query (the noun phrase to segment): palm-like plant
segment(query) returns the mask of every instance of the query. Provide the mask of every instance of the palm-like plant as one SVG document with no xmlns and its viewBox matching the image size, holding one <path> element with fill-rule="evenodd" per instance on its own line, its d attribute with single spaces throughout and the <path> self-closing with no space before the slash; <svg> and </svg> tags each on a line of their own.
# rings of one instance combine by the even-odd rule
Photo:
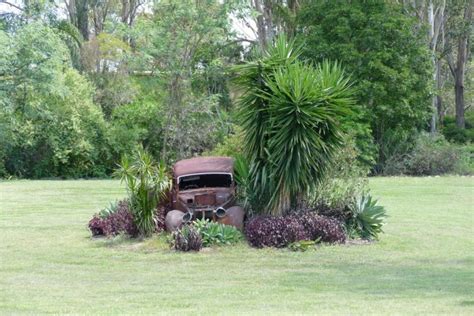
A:
<svg viewBox="0 0 474 316">
<path fill-rule="evenodd" d="M 140 233 L 145 236 L 151 235 L 155 228 L 155 210 L 161 199 L 165 198 L 167 192 L 170 187 L 171 183 L 166 171 L 164 163 L 155 164 L 151 155 L 141 148 L 135 154 L 132 161 L 126 156 L 122 157 L 121 163 L 116 173 L 120 178 L 122 182 L 125 182 L 129 196 L 130 203 L 130 207 L 133 213 L 135 223 Z"/>
<path fill-rule="evenodd" d="M 314 188 L 323 177 L 334 153 L 342 144 L 342 138 L 340 118 L 348 113 L 353 101 L 349 81 L 344 75 L 342 68 L 336 63 L 324 62 L 315 68 L 309 64 L 298 61 L 299 49 L 295 47 L 294 42 L 288 42 L 283 36 L 278 38 L 275 45 L 258 60 L 236 68 L 237 75 L 236 84 L 244 90 L 239 104 L 240 108 L 239 114 L 244 132 L 245 153 L 251 163 L 249 175 L 251 191 L 260 197 L 260 203 L 253 208 L 265 209 L 272 214 L 281 214 L 295 205 L 299 197 L 306 194 L 310 189 Z"/>
<path fill-rule="evenodd" d="M 361 195 L 356 201 L 352 209 L 352 216 L 347 220 L 346 226 L 349 232 L 349 235 L 355 236 L 359 236 L 365 239 L 377 239 L 379 234 L 383 232 L 382 227 L 384 226 L 387 215 L 383 206 L 377 205 L 377 200 L 373 200 L 370 195 Z"/>
</svg>

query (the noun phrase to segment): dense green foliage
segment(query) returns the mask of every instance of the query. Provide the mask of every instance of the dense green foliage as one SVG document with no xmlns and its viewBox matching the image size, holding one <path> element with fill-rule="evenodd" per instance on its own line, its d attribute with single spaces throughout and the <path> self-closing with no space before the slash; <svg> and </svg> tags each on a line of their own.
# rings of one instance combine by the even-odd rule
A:
<svg viewBox="0 0 474 316">
<path fill-rule="evenodd" d="M 455 117 L 451 116 L 445 117 L 441 131 L 444 136 L 445 136 L 447 140 L 452 141 L 458 143 L 474 143 L 474 111 L 469 111 L 471 112 L 466 113 L 465 122 L 466 126 L 465 129 L 460 128 L 456 126 L 456 122 Z"/>
<path fill-rule="evenodd" d="M 156 164 L 150 154 L 140 148 L 134 155 L 131 161 L 127 156 L 123 157 L 119 168 L 116 173 L 126 185 L 131 211 L 135 223 L 141 235 L 148 236 L 155 231 L 156 222 L 155 211 L 159 203 L 165 198 L 167 193 L 170 188 L 171 182 L 167 174 L 167 167 L 162 163 Z"/>
<path fill-rule="evenodd" d="M 193 227 L 197 230 L 200 235 L 202 239 L 202 243 L 203 247 L 208 247 L 214 245 L 228 245 L 236 243 L 240 241 L 243 237 L 241 233 L 238 229 L 233 226 L 226 225 L 204 219 L 199 219 L 193 222 Z"/>
<path fill-rule="evenodd" d="M 344 70 L 353 85 L 354 105 L 351 112 L 337 118 L 339 130 L 349 131 L 357 146 L 357 162 L 375 173 L 389 173 L 394 161 L 414 148 L 418 133 L 429 128 L 436 116 L 443 120 L 434 126 L 450 141 L 465 144 L 472 143 L 472 75 L 474 68 L 471 53 L 467 53 L 462 64 L 456 63 L 463 38 L 469 39 L 467 50 L 473 38 L 469 15 L 469 1 L 434 1 L 431 7 L 423 1 L 272 1 L 214 0 L 150 1 L 78 0 L 72 3 L 40 1 L 2 2 L 0 24 L 0 176 L 25 178 L 66 177 L 109 177 L 121 157 L 142 146 L 168 164 L 197 155 L 236 155 L 248 150 L 285 173 L 286 183 L 268 184 L 277 189 L 256 193 L 264 198 L 262 204 L 279 203 L 273 193 L 293 201 L 295 184 L 308 186 L 281 164 L 298 165 L 297 152 L 307 145 L 296 136 L 312 122 L 296 120 L 301 128 L 294 128 L 296 115 L 275 111 L 276 107 L 288 111 L 297 100 L 295 93 L 308 93 L 310 83 L 322 69 L 313 70 L 304 60 L 316 65 L 326 62 Z M 253 66 L 260 75 L 247 82 L 256 90 L 263 89 L 259 96 L 264 104 L 271 104 L 273 132 L 263 123 L 254 131 L 246 123 L 240 126 L 235 104 L 243 92 L 230 84 L 234 65 L 243 70 Z M 283 33 L 300 45 L 292 54 L 265 61 L 261 69 L 255 66 L 261 52 L 272 47 L 279 33 Z M 466 128 L 459 126 L 452 115 L 459 116 L 453 85 L 464 88 Z M 434 10 L 434 29 L 439 36 L 435 41 L 429 27 L 430 8 Z M 326 169 L 320 158 L 311 154 L 313 169 Z M 264 147 L 281 158 L 270 163 L 271 157 L 260 150 Z M 292 138 L 298 146 L 280 146 Z M 260 113 L 253 118 L 263 121 L 266 117 Z M 266 145 L 256 150 L 259 139 Z M 250 133 L 254 133 L 254 140 L 245 137 Z M 284 63 L 288 68 L 276 71 Z"/>
<path fill-rule="evenodd" d="M 365 194 L 368 190 L 368 178 L 367 180 L 368 168 L 362 163 L 358 163 L 359 151 L 354 140 L 348 134 L 345 138 L 343 148 L 336 153 L 334 157 L 331 165 L 326 175 L 314 190 L 310 191 L 307 197 L 307 203 L 309 207 L 317 209 L 320 214 L 336 217 L 345 220 L 350 212 L 350 207 L 358 196 Z"/>
<path fill-rule="evenodd" d="M 383 149 L 387 142 L 399 142 L 403 139 L 387 139 L 387 133 L 402 131 L 420 130 L 426 128 L 430 112 L 430 98 L 431 76 L 428 50 L 424 41 L 424 30 L 418 28 L 415 18 L 405 14 L 401 6 L 385 1 L 351 1 L 350 6 L 344 1 L 313 1 L 301 10 L 299 18 L 302 35 L 301 39 L 304 43 L 304 56 L 316 62 L 327 59 L 337 60 L 346 68 L 357 88 L 356 99 L 361 114 L 351 118 L 352 123 L 357 120 L 360 126 L 370 125 L 373 138 L 366 137 L 364 128 L 356 135 L 358 147 L 363 149 L 365 156 L 372 154 L 372 141 L 378 148 L 376 172 L 381 171 L 388 157 Z"/>
<path fill-rule="evenodd" d="M 73 69 L 69 59 L 67 48 L 58 35 L 51 29 L 40 23 L 32 23 L 21 28 L 13 36 L 0 31 L 0 50 L 7 53 L 0 57 L 1 80 L 0 93 L 0 157 L 1 161 L 0 172 L 26 177 L 64 176 L 68 177 L 89 176 L 103 176 L 107 172 L 103 163 L 108 161 L 106 142 L 106 125 L 101 110 L 93 102 L 93 88 L 86 78 Z"/>
<path fill-rule="evenodd" d="M 323 177 L 335 152 L 342 144 L 342 132 L 340 121 L 349 112 L 352 102 L 349 82 L 339 64 L 324 62 L 316 67 L 297 61 L 299 49 L 295 47 L 293 42 L 287 42 L 284 37 L 279 37 L 276 43 L 258 59 L 236 67 L 237 76 L 235 82 L 243 92 L 239 102 L 239 113 L 244 133 L 244 152 L 250 164 L 249 176 L 251 189 L 259 198 L 259 204 L 252 207 L 261 212 L 280 214 L 295 206 L 299 198 L 305 195 L 308 190 L 315 187 Z"/>
</svg>

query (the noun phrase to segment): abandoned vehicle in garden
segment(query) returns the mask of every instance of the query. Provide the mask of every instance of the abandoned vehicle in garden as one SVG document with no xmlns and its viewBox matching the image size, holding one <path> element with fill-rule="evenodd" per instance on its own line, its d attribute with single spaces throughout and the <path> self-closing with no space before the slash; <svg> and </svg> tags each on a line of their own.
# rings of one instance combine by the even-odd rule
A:
<svg viewBox="0 0 474 316">
<path fill-rule="evenodd" d="M 171 211 L 168 212 L 165 219 L 166 229 L 172 232 L 181 226 L 196 219 L 200 219 L 204 218 L 224 224 L 234 226 L 239 229 L 243 229 L 244 209 L 236 204 L 236 186 L 233 171 L 234 160 L 229 157 L 199 157 L 178 161 L 173 168 L 173 182 L 171 191 L 170 206 Z"/>
</svg>

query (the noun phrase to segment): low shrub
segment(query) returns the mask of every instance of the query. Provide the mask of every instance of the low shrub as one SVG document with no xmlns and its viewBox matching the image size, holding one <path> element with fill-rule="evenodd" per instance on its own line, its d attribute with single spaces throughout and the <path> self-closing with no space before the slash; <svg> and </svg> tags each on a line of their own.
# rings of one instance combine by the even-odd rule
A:
<svg viewBox="0 0 474 316">
<path fill-rule="evenodd" d="M 383 206 L 377 205 L 377 200 L 373 200 L 370 195 L 363 195 L 357 199 L 356 203 L 354 203 L 352 210 L 352 215 L 346 223 L 346 228 L 350 237 L 359 237 L 370 240 L 373 239 L 378 239 L 378 235 L 383 232 L 382 228 L 385 224 L 386 212 Z"/>
<path fill-rule="evenodd" d="M 344 242 L 346 238 L 343 227 L 338 220 L 324 216 L 319 215 L 313 212 L 301 212 L 285 216 L 257 216 L 250 219 L 247 223 L 245 229 L 245 234 L 250 245 L 258 248 L 267 247 L 274 247 L 279 248 L 286 247 L 290 244 L 304 240 L 319 240 L 331 243 L 340 243 Z"/>
<path fill-rule="evenodd" d="M 417 176 L 452 174 L 470 174 L 473 172 L 471 159 L 469 150 L 465 147 L 450 143 L 441 135 L 431 135 L 427 133 L 422 133 L 417 137 L 414 148 L 403 155 L 394 158 L 387 161 L 384 172 L 387 175 L 392 175 L 403 174 Z"/>
<path fill-rule="evenodd" d="M 474 111 L 470 111 L 465 113 L 465 128 L 460 128 L 456 126 L 456 120 L 455 116 L 446 116 L 443 121 L 443 125 L 441 129 L 442 134 L 446 137 L 446 139 L 452 142 L 461 143 L 474 143 Z"/>
<path fill-rule="evenodd" d="M 93 236 L 113 236 L 124 233 L 132 237 L 137 236 L 139 232 L 134 220 L 132 212 L 131 213 L 129 203 L 126 199 L 122 201 L 114 202 L 110 206 L 96 214 L 93 217 L 89 222 L 88 226 Z M 158 207 L 155 211 L 154 216 L 155 232 L 162 232 L 165 228 L 164 223 L 165 209 L 164 207 Z"/>
<path fill-rule="evenodd" d="M 348 217 L 350 212 L 350 205 L 355 201 L 357 197 L 368 192 L 368 181 L 367 176 L 369 169 L 366 165 L 359 163 L 357 159 L 359 154 L 353 138 L 346 137 L 345 142 L 345 146 L 335 155 L 330 168 L 326 176 L 317 186 L 313 191 L 308 194 L 305 205 L 301 208 L 315 210 L 318 214 L 336 218 L 341 221 L 345 221 Z"/>
<path fill-rule="evenodd" d="M 194 222 L 193 226 L 199 233 L 202 239 L 202 243 L 205 248 L 212 245 L 228 245 L 233 244 L 239 242 L 242 238 L 242 233 L 238 229 L 233 226 L 226 225 L 215 222 L 212 222 L 206 219 L 199 219 Z"/>
<path fill-rule="evenodd" d="M 346 239 L 346 235 L 342 223 L 337 219 L 317 214 L 313 212 L 303 212 L 291 215 L 291 216 L 299 218 L 298 219 L 305 229 L 306 232 L 311 240 L 315 240 L 319 238 L 322 242 L 333 243 L 343 243 Z"/>
<path fill-rule="evenodd" d="M 123 233 L 127 234 L 131 236 L 137 236 L 138 230 L 134 222 L 133 217 L 129 209 L 128 201 L 121 201 L 117 203 L 115 212 L 111 213 L 106 217 L 102 217 L 98 214 L 94 215 L 94 216 L 89 222 L 89 228 L 93 236 L 97 236 L 101 235 L 106 236 L 114 236 Z"/>
<path fill-rule="evenodd" d="M 186 252 L 191 251 L 198 251 L 202 249 L 203 243 L 201 236 L 196 228 L 190 225 L 184 225 L 182 228 L 177 230 L 172 233 L 170 240 L 170 244 L 171 248 L 178 251 L 182 251 Z"/>
</svg>

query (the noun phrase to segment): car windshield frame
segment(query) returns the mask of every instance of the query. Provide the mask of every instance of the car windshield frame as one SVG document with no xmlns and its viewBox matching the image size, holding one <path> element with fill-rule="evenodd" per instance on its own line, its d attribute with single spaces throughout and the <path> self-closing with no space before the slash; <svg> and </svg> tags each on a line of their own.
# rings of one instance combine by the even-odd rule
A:
<svg viewBox="0 0 474 316">
<path fill-rule="evenodd" d="M 188 174 L 177 177 L 177 184 L 179 191 L 185 191 L 190 190 L 192 189 L 187 189 L 187 190 L 180 188 L 181 183 L 183 178 L 185 178 L 194 176 L 209 175 L 226 175 L 230 176 L 230 180 L 231 182 L 230 186 L 225 186 L 211 187 L 214 188 L 231 188 L 234 182 L 233 174 L 232 173 L 224 172 L 203 172 L 201 173 L 196 173 Z M 201 189 L 212 188 L 210 187 L 200 187 L 196 188 L 193 189 Z"/>
</svg>

